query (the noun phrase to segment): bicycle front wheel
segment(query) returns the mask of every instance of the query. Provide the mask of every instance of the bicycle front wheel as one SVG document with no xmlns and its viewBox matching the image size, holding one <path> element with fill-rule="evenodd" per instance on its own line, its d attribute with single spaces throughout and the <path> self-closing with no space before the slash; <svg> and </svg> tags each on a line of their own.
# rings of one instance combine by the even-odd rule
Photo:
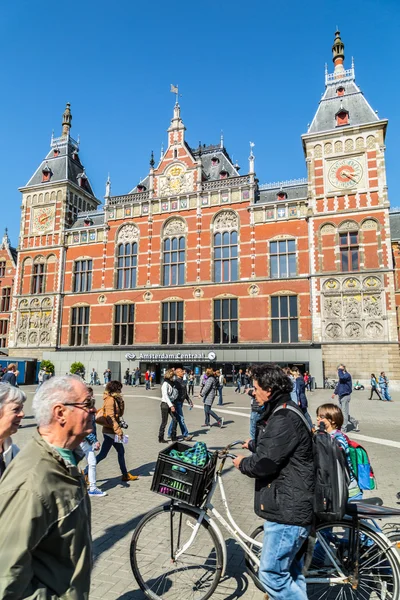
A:
<svg viewBox="0 0 400 600">
<path fill-rule="evenodd" d="M 308 596 L 309 600 L 398 600 L 400 585 L 400 569 L 399 560 L 396 552 L 387 541 L 366 525 L 360 524 L 358 529 L 359 555 L 358 564 L 355 558 L 350 541 L 356 533 L 351 520 L 329 524 L 319 525 L 317 529 L 317 538 L 310 567 L 306 576 Z"/>
<path fill-rule="evenodd" d="M 176 555 L 190 539 L 197 524 L 198 514 L 186 507 L 179 505 L 174 506 L 166 505 L 157 508 L 147 514 L 138 525 L 133 535 L 130 550 L 131 567 L 135 578 L 145 595 L 153 600 L 208 600 L 215 590 L 221 575 L 223 559 L 221 545 L 214 531 L 205 520 L 202 521 L 195 537 L 185 552 L 179 556 Z"/>
</svg>

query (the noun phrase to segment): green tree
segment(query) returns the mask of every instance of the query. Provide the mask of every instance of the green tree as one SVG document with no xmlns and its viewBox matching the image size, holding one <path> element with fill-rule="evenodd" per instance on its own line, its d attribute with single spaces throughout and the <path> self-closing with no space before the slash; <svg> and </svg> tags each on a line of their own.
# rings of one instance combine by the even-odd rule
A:
<svg viewBox="0 0 400 600">
<path fill-rule="evenodd" d="M 70 371 L 71 374 L 79 374 L 82 376 L 84 376 L 85 372 L 85 367 L 82 362 L 81 362 L 78 361 L 71 364 Z"/>
<path fill-rule="evenodd" d="M 40 363 L 40 368 L 45 370 L 46 371 L 51 373 L 54 374 L 55 370 L 54 364 L 49 360 L 42 360 Z"/>
</svg>

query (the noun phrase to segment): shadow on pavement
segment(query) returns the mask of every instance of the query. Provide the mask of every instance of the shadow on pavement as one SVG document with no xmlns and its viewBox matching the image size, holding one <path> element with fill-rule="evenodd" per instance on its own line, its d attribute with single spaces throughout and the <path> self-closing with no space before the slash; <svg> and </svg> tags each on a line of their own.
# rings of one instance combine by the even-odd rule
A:
<svg viewBox="0 0 400 600">
<path fill-rule="evenodd" d="M 124 524 L 119 523 L 115 525 L 106 528 L 104 532 L 100 537 L 93 541 L 93 548 L 94 564 L 98 559 L 102 553 L 107 551 L 123 537 L 134 530 L 140 521 L 146 513 L 143 513 L 131 519 Z"/>
</svg>

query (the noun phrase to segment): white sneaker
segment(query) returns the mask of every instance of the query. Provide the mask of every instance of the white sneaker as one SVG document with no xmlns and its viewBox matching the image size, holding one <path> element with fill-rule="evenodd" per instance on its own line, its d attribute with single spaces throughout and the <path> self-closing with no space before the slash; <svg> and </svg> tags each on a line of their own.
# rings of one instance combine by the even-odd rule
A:
<svg viewBox="0 0 400 600">
<path fill-rule="evenodd" d="M 97 488 L 89 489 L 88 494 L 89 496 L 94 497 L 101 497 L 109 495 L 105 492 L 96 487 Z"/>
</svg>

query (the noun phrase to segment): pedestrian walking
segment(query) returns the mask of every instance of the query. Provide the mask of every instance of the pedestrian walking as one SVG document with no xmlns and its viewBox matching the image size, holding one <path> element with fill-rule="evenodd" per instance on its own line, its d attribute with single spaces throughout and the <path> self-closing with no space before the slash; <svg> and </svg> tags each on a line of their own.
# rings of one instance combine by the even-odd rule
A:
<svg viewBox="0 0 400 600">
<path fill-rule="evenodd" d="M 379 385 L 381 389 L 382 395 L 382 399 L 386 401 L 392 402 L 393 401 L 389 393 L 389 381 L 385 374 L 386 373 L 382 371 L 379 377 Z"/>
<path fill-rule="evenodd" d="M 256 439 L 257 424 L 260 418 L 262 411 L 257 400 L 254 389 L 253 387 L 249 389 L 248 395 L 250 396 L 251 400 L 250 426 L 250 439 Z"/>
<path fill-rule="evenodd" d="M 156 373 L 153 369 L 150 374 L 151 389 L 155 387 L 156 377 Z"/>
<path fill-rule="evenodd" d="M 338 368 L 338 382 L 332 396 L 332 400 L 337 394 L 339 399 L 339 404 L 343 413 L 344 423 L 343 421 L 342 431 L 346 434 L 350 423 L 354 426 L 354 431 L 359 431 L 358 421 L 350 417 L 350 408 L 349 410 L 352 390 L 352 379 L 350 373 L 347 372 L 345 365 L 341 364 Z"/>
<path fill-rule="evenodd" d="M 303 574 L 303 559 L 300 550 L 308 538 L 313 520 L 314 480 L 314 465 L 312 439 L 308 430 L 302 422 L 298 405 L 289 400 L 292 383 L 280 367 L 276 365 L 259 365 L 252 370 L 254 389 L 258 404 L 264 409 L 257 426 L 256 440 L 248 440 L 242 445 L 253 453 L 249 458 L 239 454 L 232 463 L 242 474 L 255 479 L 255 499 L 254 503 L 256 515 L 264 519 L 264 535 L 258 575 L 267 592 L 267 597 L 277 599 L 307 600 L 306 580 Z M 286 409 L 287 404 L 293 409 Z"/>
<path fill-rule="evenodd" d="M 52 378 L 43 384 L 36 393 L 33 402 L 33 410 L 38 428 L 31 439 L 18 454 L 4 473 L 0 486 L 0 528 L 3 542 L 0 546 L 0 599 L 50 598 L 83 599 L 89 597 L 92 562 L 92 551 L 90 505 L 83 476 L 77 467 L 78 456 L 75 450 L 92 429 L 92 415 L 94 411 L 94 402 L 82 380 L 75 376 L 63 376 Z"/>
<path fill-rule="evenodd" d="M 204 404 L 205 419 L 205 423 L 203 426 L 210 428 L 210 415 L 214 419 L 219 427 L 222 428 L 224 419 L 219 417 L 212 409 L 212 405 L 214 401 L 216 393 L 216 381 L 213 370 L 209 367 L 206 371 L 207 379 L 201 392 Z"/>
<path fill-rule="evenodd" d="M 44 380 L 44 376 L 46 372 L 45 369 L 41 368 L 40 369 L 38 373 L 38 388 L 43 384 Z"/>
<path fill-rule="evenodd" d="M 145 387 L 146 391 L 149 390 L 150 390 L 150 372 L 148 368 L 145 373 Z"/>
<path fill-rule="evenodd" d="M 245 393 L 249 390 L 251 382 L 251 377 L 249 369 L 246 369 L 245 372 L 242 377 L 243 389 L 242 393 L 244 394 Z"/>
<path fill-rule="evenodd" d="M 107 496 L 107 493 L 99 489 L 96 482 L 96 458 L 95 451 L 98 451 L 100 447 L 100 443 L 97 439 L 96 424 L 95 419 L 96 415 L 92 414 L 92 432 L 81 442 L 80 447 L 87 461 L 87 466 L 83 472 L 87 484 L 89 487 L 88 495 L 92 497 L 102 497 Z M 88 387 L 88 392 L 95 402 L 95 400 L 92 387 Z"/>
<path fill-rule="evenodd" d="M 370 383 L 371 387 L 371 390 L 369 400 L 373 400 L 372 399 L 374 393 L 377 395 L 379 400 L 383 400 L 379 391 L 378 382 L 376 377 L 375 374 L 371 373 Z"/>
<path fill-rule="evenodd" d="M 17 432 L 24 414 L 23 406 L 27 396 L 19 388 L 12 386 L 8 382 L 0 384 L 0 477 L 13 459 L 20 450 L 13 442 L 11 436 Z"/>
<path fill-rule="evenodd" d="M 112 446 L 116 450 L 118 457 L 118 461 L 122 476 L 124 482 L 138 480 L 139 476 L 133 476 L 127 469 L 125 461 L 124 435 L 121 426 L 124 423 L 123 418 L 125 405 L 122 395 L 122 383 L 114 380 L 109 382 L 106 386 L 103 397 L 103 402 L 102 417 L 103 428 L 102 430 L 104 438 L 100 451 L 96 458 L 97 464 L 106 458 Z M 100 422 L 98 417 L 97 422 Z"/>
<path fill-rule="evenodd" d="M 127 368 L 124 375 L 124 382 L 126 386 L 130 385 L 130 370 L 131 369 Z"/>
<path fill-rule="evenodd" d="M 3 376 L 1 380 L 1 383 L 5 383 L 7 382 L 14 387 L 17 386 L 17 375 L 18 377 L 17 365 L 13 363 L 11 363 L 7 366 L 7 370 L 6 372 Z"/>
<path fill-rule="evenodd" d="M 139 368 L 140 367 L 137 367 L 134 374 L 135 383 L 135 387 L 139 387 L 140 383 L 140 380 L 141 372 Z"/>
<path fill-rule="evenodd" d="M 195 376 L 193 371 L 191 371 L 188 378 L 188 394 L 192 396 L 194 395 Z"/>
<path fill-rule="evenodd" d="M 311 429 L 313 426 L 312 420 L 308 412 L 308 400 L 306 394 L 306 384 L 304 379 L 301 375 L 298 369 L 294 367 L 293 370 L 293 374 L 295 377 L 296 393 L 297 399 L 297 403 L 310 425 Z"/>
<path fill-rule="evenodd" d="M 216 382 L 217 384 L 218 398 L 218 405 L 221 406 L 223 405 L 223 389 L 225 381 L 225 379 L 223 373 L 219 370 L 218 369 L 215 373 Z"/>
<path fill-rule="evenodd" d="M 180 367 L 174 369 L 174 377 L 173 384 L 178 393 L 176 400 L 174 402 L 176 420 L 170 423 L 168 434 L 174 442 L 177 438 L 177 425 L 179 425 L 184 441 L 189 441 L 194 437 L 190 435 L 185 422 L 183 410 L 183 405 L 186 400 L 191 408 L 193 408 L 193 403 L 188 394 L 186 383 L 183 378 L 184 370 Z"/>
<path fill-rule="evenodd" d="M 240 393 L 241 391 L 243 375 L 243 370 L 241 369 L 240 368 L 236 376 L 236 384 L 235 393 Z"/>
<path fill-rule="evenodd" d="M 107 385 L 111 380 L 111 378 L 112 374 L 110 369 L 108 367 L 104 372 L 103 374 L 104 378 L 104 384 Z"/>
<path fill-rule="evenodd" d="M 158 438 L 159 443 L 168 443 L 165 437 L 165 431 L 168 421 L 168 416 L 171 417 L 172 422 L 176 421 L 176 409 L 174 403 L 178 396 L 178 390 L 173 385 L 174 369 L 167 369 L 164 374 L 164 380 L 161 389 L 161 402 L 160 406 L 161 410 L 161 421 Z"/>
</svg>

